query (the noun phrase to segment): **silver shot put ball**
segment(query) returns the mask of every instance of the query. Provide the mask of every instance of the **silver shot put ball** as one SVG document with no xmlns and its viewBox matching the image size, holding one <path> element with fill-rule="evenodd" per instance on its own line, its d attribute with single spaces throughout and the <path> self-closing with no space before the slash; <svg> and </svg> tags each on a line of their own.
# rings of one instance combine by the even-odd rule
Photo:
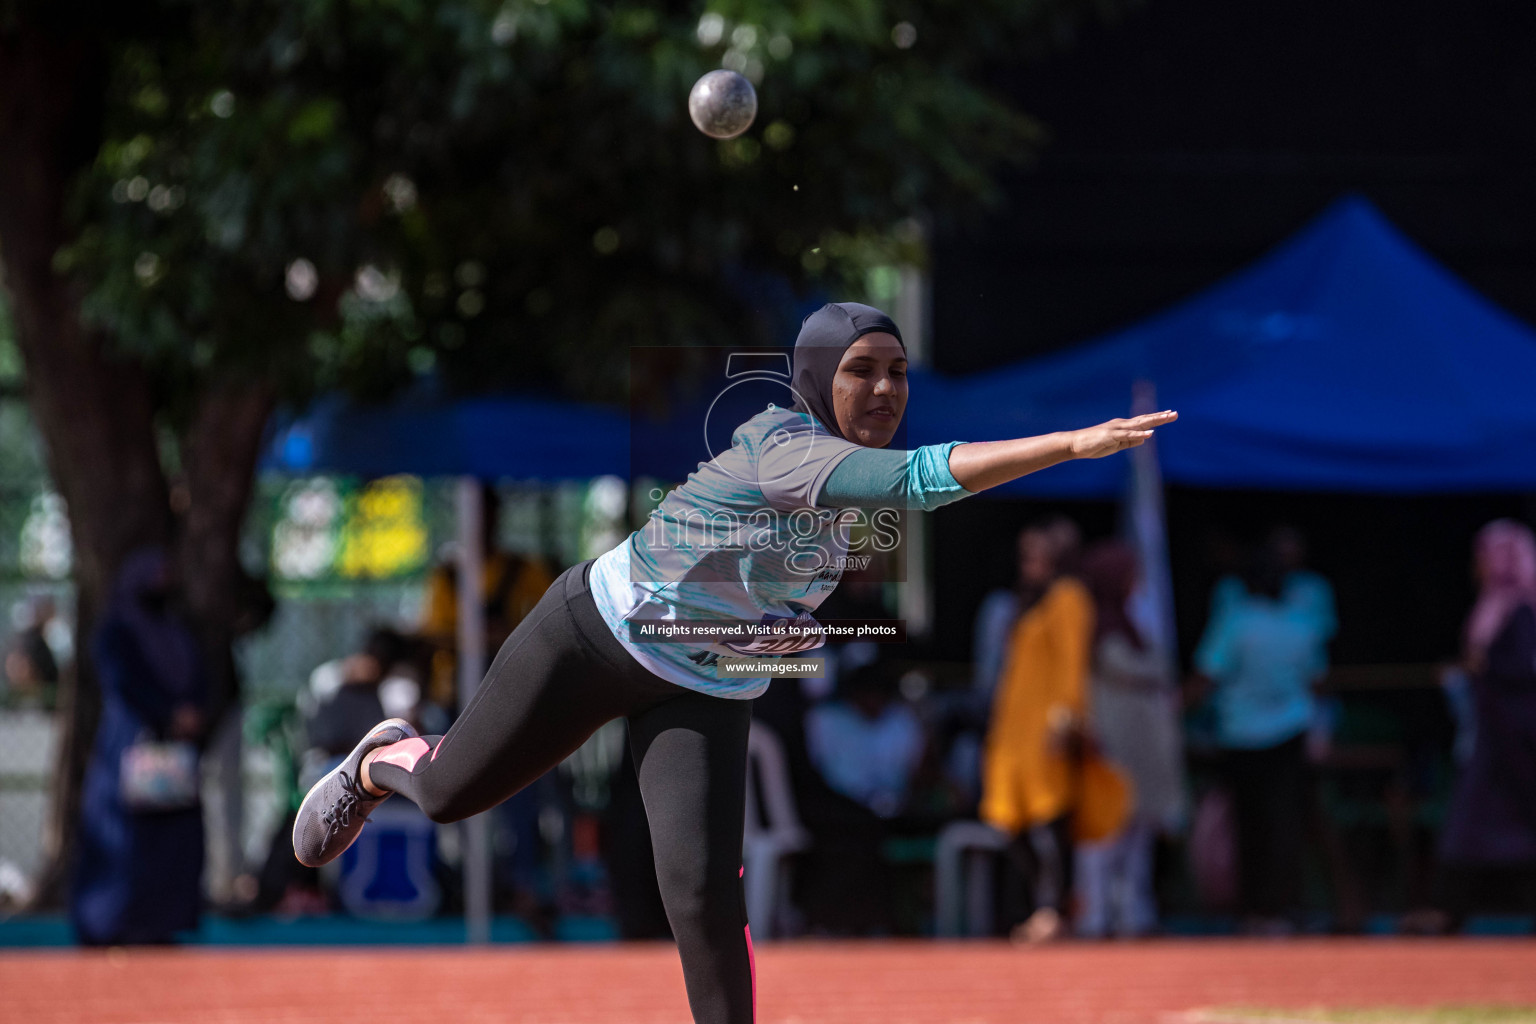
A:
<svg viewBox="0 0 1536 1024">
<path fill-rule="evenodd" d="M 698 129 L 705 134 L 718 139 L 728 139 L 740 135 L 751 126 L 757 111 L 757 98 L 752 84 L 740 74 L 729 70 L 720 69 L 709 72 L 700 78 L 691 89 L 688 104 L 690 117 Z"/>
</svg>

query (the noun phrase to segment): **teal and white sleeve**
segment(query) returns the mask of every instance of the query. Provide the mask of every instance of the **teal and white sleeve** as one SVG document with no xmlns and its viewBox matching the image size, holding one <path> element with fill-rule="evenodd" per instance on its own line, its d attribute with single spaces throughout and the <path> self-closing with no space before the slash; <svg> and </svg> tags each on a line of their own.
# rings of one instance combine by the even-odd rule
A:
<svg viewBox="0 0 1536 1024">
<path fill-rule="evenodd" d="M 905 451 L 892 451 L 868 448 L 851 453 L 839 462 L 824 484 L 817 501 L 819 506 L 836 508 L 871 507 L 899 503 L 904 507 L 928 511 L 973 494 L 960 485 L 949 470 L 948 462 L 950 451 L 961 442 L 957 441 Z"/>
</svg>

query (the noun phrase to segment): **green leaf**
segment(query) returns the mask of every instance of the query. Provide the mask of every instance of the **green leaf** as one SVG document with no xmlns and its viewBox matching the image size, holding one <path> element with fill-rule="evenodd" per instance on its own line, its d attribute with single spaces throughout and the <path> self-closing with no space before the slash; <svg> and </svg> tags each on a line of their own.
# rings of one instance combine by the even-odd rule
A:
<svg viewBox="0 0 1536 1024">
<path fill-rule="evenodd" d="M 290 142 L 296 144 L 328 140 L 332 137 L 341 118 L 341 104 L 327 97 L 306 102 L 289 121 L 287 136 Z"/>
</svg>

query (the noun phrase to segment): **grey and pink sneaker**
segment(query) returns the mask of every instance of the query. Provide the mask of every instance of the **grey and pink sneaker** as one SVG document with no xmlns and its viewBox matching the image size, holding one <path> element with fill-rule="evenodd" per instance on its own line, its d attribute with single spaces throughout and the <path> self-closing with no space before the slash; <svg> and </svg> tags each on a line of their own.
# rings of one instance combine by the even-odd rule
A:
<svg viewBox="0 0 1536 1024">
<path fill-rule="evenodd" d="M 296 858 L 307 867 L 318 867 L 334 859 L 347 849 L 359 834 L 370 813 L 390 795 L 374 796 L 365 789 L 360 779 L 362 760 L 371 750 L 419 735 L 408 723 L 400 719 L 389 719 L 375 725 L 338 766 L 315 783 L 305 797 L 298 810 L 293 832 L 293 845 Z"/>
</svg>

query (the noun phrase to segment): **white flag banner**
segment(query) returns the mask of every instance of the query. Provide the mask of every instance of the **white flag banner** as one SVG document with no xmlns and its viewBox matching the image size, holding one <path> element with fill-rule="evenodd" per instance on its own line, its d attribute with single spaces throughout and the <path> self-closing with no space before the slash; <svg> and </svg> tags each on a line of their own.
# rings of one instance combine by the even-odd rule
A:
<svg viewBox="0 0 1536 1024">
<path fill-rule="evenodd" d="M 1164 492 L 1154 437 L 1130 452 L 1130 477 L 1122 513 L 1122 530 L 1137 551 L 1140 570 L 1140 583 L 1132 599 L 1129 613 L 1136 625 L 1163 656 L 1171 669 L 1177 662 L 1177 641 L 1165 515 Z M 1155 386 L 1149 381 L 1138 381 L 1134 387 L 1131 416 L 1157 411 Z"/>
</svg>

